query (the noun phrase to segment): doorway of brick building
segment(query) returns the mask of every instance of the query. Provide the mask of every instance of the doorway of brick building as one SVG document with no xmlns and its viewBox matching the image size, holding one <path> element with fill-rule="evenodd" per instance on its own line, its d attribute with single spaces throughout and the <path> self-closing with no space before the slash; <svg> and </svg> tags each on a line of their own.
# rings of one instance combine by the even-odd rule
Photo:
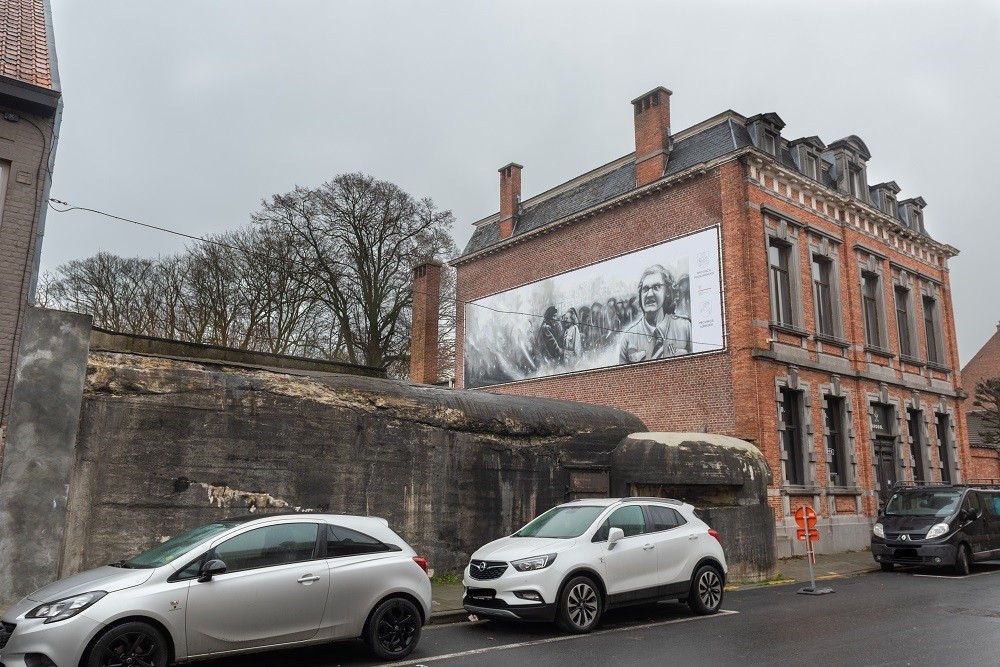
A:
<svg viewBox="0 0 1000 667">
<path fill-rule="evenodd" d="M 893 487 L 897 480 L 895 458 L 894 454 L 895 446 L 895 438 L 876 437 L 874 445 L 874 454 L 876 478 L 880 508 L 884 506 L 892 492 Z"/>
</svg>

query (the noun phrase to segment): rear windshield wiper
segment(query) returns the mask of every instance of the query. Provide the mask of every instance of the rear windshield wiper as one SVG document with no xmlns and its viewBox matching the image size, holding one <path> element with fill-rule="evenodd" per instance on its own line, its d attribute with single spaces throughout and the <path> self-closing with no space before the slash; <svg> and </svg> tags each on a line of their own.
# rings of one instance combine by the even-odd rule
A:
<svg viewBox="0 0 1000 667">
<path fill-rule="evenodd" d="M 115 567 L 129 569 L 133 567 L 127 563 L 125 559 L 122 559 L 110 564 L 110 566 Z"/>
</svg>

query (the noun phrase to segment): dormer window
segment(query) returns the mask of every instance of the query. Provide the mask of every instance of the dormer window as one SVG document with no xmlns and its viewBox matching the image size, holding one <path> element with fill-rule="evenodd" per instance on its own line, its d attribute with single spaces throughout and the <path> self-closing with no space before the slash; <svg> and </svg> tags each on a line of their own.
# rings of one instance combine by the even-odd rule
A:
<svg viewBox="0 0 1000 667">
<path fill-rule="evenodd" d="M 781 131 L 785 125 L 778 115 L 774 113 L 766 113 L 757 115 L 747 119 L 746 127 L 751 136 L 755 146 L 760 150 L 777 157 L 781 148 Z"/>
<path fill-rule="evenodd" d="M 822 168 L 820 154 L 825 150 L 825 146 L 816 136 L 794 140 L 789 143 L 788 147 L 797 166 L 804 175 L 813 180 L 820 181 L 822 177 Z"/>
<path fill-rule="evenodd" d="M 777 155 L 777 137 L 772 132 L 766 131 L 764 133 L 764 150 L 773 155 Z"/>
<path fill-rule="evenodd" d="M 848 168 L 848 180 L 851 195 L 857 198 L 861 198 L 861 193 L 865 192 L 866 188 L 864 186 L 862 169 L 854 165 L 850 165 Z"/>
<path fill-rule="evenodd" d="M 812 154 L 806 154 L 803 160 L 803 171 L 807 177 L 818 180 L 818 157 Z"/>
</svg>

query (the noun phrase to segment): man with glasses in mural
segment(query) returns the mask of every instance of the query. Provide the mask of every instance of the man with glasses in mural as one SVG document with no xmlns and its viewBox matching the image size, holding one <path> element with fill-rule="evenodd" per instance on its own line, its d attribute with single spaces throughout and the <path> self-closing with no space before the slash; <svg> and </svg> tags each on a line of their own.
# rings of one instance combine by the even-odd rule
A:
<svg viewBox="0 0 1000 667">
<path fill-rule="evenodd" d="M 692 328 L 690 316 L 690 281 L 687 274 L 682 274 L 665 296 L 664 307 L 664 316 L 658 326 L 662 333 L 665 343 L 665 351 L 663 356 L 676 356 L 690 353 L 692 349 Z"/>
<path fill-rule="evenodd" d="M 665 316 L 664 305 L 673 287 L 673 277 L 663 266 L 656 264 L 649 267 L 643 272 L 638 285 L 638 299 L 643 315 L 624 331 L 621 338 L 619 363 L 624 364 L 663 358 L 666 349 L 664 331 L 659 327 Z"/>
</svg>

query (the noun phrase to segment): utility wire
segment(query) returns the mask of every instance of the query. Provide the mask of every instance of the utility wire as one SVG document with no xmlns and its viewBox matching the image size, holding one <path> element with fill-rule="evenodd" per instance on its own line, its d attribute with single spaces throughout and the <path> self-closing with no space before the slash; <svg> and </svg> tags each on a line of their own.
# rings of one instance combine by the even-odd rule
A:
<svg viewBox="0 0 1000 667">
<path fill-rule="evenodd" d="M 215 245 L 239 252 L 247 252 L 243 249 L 209 238 L 195 236 L 169 229 L 133 220 L 91 208 L 72 205 L 64 201 L 49 197 L 49 207 L 56 212 L 63 213 L 77 210 L 90 212 L 116 220 L 206 243 Z M 498 309 L 472 301 L 461 300 L 455 297 L 456 304 L 470 305 L 504 315 L 518 315 L 545 320 L 543 314 L 531 313 Z M 621 334 L 627 330 L 597 325 L 592 323 L 587 325 L 592 330 Z M 413 289 L 410 293 L 428 296 L 434 296 L 433 294 Z M 691 343 L 715 346 L 717 343 L 706 343 L 692 340 Z M 54 207 L 53 202 L 66 207 L 62 209 Z M 679 341 L 683 339 L 664 338 L 664 340 Z M 582 328 L 582 324 L 577 326 Z"/>
</svg>

